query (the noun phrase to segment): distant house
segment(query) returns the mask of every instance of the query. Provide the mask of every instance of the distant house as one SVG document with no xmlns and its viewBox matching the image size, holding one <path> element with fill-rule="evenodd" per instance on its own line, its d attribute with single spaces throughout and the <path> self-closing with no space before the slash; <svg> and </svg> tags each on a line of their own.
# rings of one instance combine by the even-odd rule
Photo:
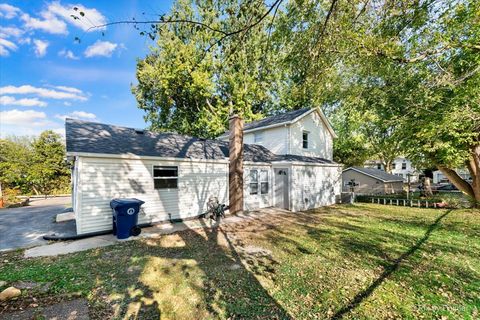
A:
<svg viewBox="0 0 480 320">
<path fill-rule="evenodd" d="M 208 199 L 214 195 L 222 203 L 240 203 L 241 209 L 250 210 L 273 206 L 293 211 L 303 210 L 333 204 L 341 192 L 341 165 L 332 161 L 332 141 L 336 137 L 331 126 L 320 109 L 302 109 L 263 119 L 244 125 L 237 116 L 230 119 L 230 131 L 217 139 L 203 139 L 172 133 L 159 133 L 98 123 L 66 119 L 66 136 L 67 156 L 74 161 L 73 178 L 73 204 L 78 234 L 109 230 L 113 226 L 109 203 L 112 198 L 138 198 L 145 201 L 139 219 L 140 223 L 155 222 L 181 218 L 193 218 L 206 212 Z M 240 135 L 242 128 L 244 133 L 243 145 Z"/>
<path fill-rule="evenodd" d="M 433 172 L 433 184 L 449 183 L 449 182 L 448 178 L 444 176 L 444 174 L 439 170 L 437 170 Z M 471 176 L 469 172 L 466 168 L 459 168 L 455 170 L 460 177 L 465 180 L 471 180 Z"/>
<path fill-rule="evenodd" d="M 419 181 L 420 173 L 421 175 L 421 170 L 415 168 L 410 160 L 404 157 L 398 157 L 393 160 L 391 173 L 397 176 L 402 177 L 404 182 L 408 182 L 408 173 L 410 176 L 410 182 L 414 183 Z M 385 168 L 379 160 L 370 160 L 365 163 L 364 167 L 376 169 L 385 171 Z"/>
<path fill-rule="evenodd" d="M 342 191 L 347 192 L 351 191 L 351 183 L 353 179 L 355 184 L 354 190 L 357 194 L 386 194 L 399 193 L 403 191 L 403 178 L 396 175 L 386 173 L 384 170 L 359 167 L 350 167 L 342 171 L 342 180 L 343 182 Z"/>
</svg>

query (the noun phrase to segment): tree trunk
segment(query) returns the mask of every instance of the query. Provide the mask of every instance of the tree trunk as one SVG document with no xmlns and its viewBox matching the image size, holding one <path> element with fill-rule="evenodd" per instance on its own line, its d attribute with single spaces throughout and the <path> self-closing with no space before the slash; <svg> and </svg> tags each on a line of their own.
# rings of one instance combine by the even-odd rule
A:
<svg viewBox="0 0 480 320">
<path fill-rule="evenodd" d="M 473 198 L 475 199 L 476 203 L 475 202 L 476 207 L 480 207 L 480 145 L 479 145 L 472 148 L 471 156 L 467 164 L 467 167 L 472 178 L 472 181 L 471 185 L 473 193 Z"/>
<path fill-rule="evenodd" d="M 32 185 L 32 188 L 36 195 L 39 195 L 39 193 L 35 186 Z"/>
<path fill-rule="evenodd" d="M 424 178 L 425 192 L 425 193 L 427 197 L 432 197 L 433 195 L 432 189 L 431 186 L 430 178 L 426 177 Z"/>
<path fill-rule="evenodd" d="M 449 168 L 442 166 L 438 166 L 438 168 L 448 179 L 451 183 L 455 185 L 458 189 L 466 194 L 470 197 L 475 201 L 474 206 L 479 208 L 480 202 L 480 179 L 479 175 L 480 171 L 480 147 L 473 148 L 473 152 L 467 164 L 467 167 L 472 177 L 472 184 L 469 183 L 462 178 L 453 170 Z"/>
<path fill-rule="evenodd" d="M 391 174 L 392 170 L 392 161 L 384 161 L 383 166 L 384 164 L 384 168 L 387 173 Z"/>
</svg>

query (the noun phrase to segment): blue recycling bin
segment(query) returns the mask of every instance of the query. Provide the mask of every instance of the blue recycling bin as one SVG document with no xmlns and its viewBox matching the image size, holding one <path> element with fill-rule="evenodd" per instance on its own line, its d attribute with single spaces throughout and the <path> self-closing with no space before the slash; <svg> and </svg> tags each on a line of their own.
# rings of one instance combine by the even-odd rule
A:
<svg viewBox="0 0 480 320">
<path fill-rule="evenodd" d="M 138 236 L 142 230 L 138 226 L 138 215 L 141 207 L 145 202 L 141 200 L 133 198 L 129 199 L 114 199 L 110 201 L 110 207 L 112 208 L 113 228 L 113 234 L 117 236 L 118 239 L 126 239 L 133 235 L 134 236 Z"/>
</svg>

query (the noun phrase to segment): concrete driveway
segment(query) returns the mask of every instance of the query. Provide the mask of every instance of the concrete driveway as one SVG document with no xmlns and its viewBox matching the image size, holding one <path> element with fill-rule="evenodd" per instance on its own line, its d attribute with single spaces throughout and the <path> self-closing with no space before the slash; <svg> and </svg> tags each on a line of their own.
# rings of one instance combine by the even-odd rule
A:
<svg viewBox="0 0 480 320">
<path fill-rule="evenodd" d="M 0 251 L 29 247 L 47 243 L 41 236 L 54 233 L 59 234 L 75 234 L 75 225 L 73 221 L 58 223 L 55 222 L 56 215 L 60 213 L 70 206 L 71 197 L 56 197 L 45 199 L 33 199 L 29 206 L 17 208 L 4 209 L 0 209 Z"/>
</svg>

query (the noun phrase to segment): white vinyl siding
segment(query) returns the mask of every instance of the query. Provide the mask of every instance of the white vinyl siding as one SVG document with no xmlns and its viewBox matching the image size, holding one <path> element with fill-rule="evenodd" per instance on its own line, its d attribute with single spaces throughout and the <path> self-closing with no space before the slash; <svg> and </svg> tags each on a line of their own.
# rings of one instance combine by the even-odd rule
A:
<svg viewBox="0 0 480 320">
<path fill-rule="evenodd" d="M 300 211 L 334 204 L 336 200 L 336 196 L 340 196 L 342 185 L 342 172 L 340 166 L 303 165 L 294 164 L 291 168 L 292 172 L 291 177 L 291 186 L 290 190 L 291 208 L 292 211 Z"/>
<path fill-rule="evenodd" d="M 260 144 L 272 152 L 276 154 L 288 154 L 288 127 L 283 126 L 262 130 L 263 142 Z M 255 133 L 260 131 L 248 133 L 244 133 L 244 144 L 255 144 Z M 228 138 L 224 139 L 228 141 Z"/>
<path fill-rule="evenodd" d="M 261 208 L 269 207 L 273 205 L 272 178 L 271 170 L 271 165 L 265 164 L 260 164 L 250 163 L 244 165 L 244 210 L 253 210 Z M 251 194 L 250 185 L 252 183 L 256 183 L 252 179 L 251 171 L 253 170 L 256 171 L 257 177 L 258 190 L 256 194 Z M 261 194 L 261 184 L 263 183 L 268 182 L 268 188 L 267 193 Z M 262 177 L 262 172 L 266 171 L 268 172 L 266 177 L 267 181 L 265 179 L 265 173 L 263 173 L 263 180 Z"/>
<path fill-rule="evenodd" d="M 333 159 L 333 138 L 327 127 L 317 112 L 313 112 L 303 118 L 302 118 L 290 126 L 290 153 L 296 155 L 319 157 L 331 160 Z M 308 136 L 308 147 L 304 149 L 304 135 L 306 132 Z"/>
<path fill-rule="evenodd" d="M 172 161 L 156 160 L 80 157 L 78 187 L 76 207 L 77 233 L 80 234 L 111 229 L 112 221 L 111 217 L 110 200 L 114 198 L 136 198 L 145 201 L 139 216 L 139 223 L 163 221 L 173 218 L 185 218 L 194 217 L 206 211 L 206 204 L 210 196 L 216 196 L 222 204 L 228 202 L 228 164 L 224 162 Z M 154 189 L 153 174 L 153 166 L 178 166 L 178 189 Z"/>
</svg>

